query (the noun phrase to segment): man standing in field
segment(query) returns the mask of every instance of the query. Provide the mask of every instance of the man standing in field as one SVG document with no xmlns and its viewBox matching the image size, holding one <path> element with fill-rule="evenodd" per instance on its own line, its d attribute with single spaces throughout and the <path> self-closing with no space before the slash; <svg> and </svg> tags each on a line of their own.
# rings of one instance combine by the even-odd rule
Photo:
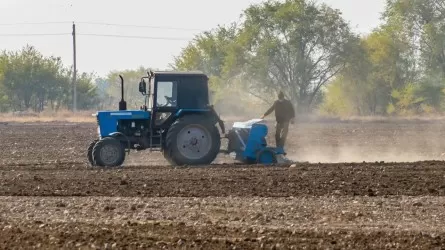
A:
<svg viewBox="0 0 445 250">
<path fill-rule="evenodd" d="M 266 112 L 260 119 L 263 119 L 274 111 L 275 111 L 276 125 L 276 129 L 275 138 L 277 147 L 284 147 L 286 140 L 288 132 L 289 125 L 290 121 L 293 124 L 295 116 L 295 112 L 292 103 L 288 100 L 284 98 L 284 94 L 281 90 L 278 95 L 278 99 L 274 103 Z"/>
</svg>

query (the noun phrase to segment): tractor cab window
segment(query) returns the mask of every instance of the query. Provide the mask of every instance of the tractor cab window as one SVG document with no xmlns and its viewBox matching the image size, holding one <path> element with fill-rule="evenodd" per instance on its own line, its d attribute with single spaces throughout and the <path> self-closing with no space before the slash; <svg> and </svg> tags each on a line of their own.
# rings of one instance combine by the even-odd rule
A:
<svg viewBox="0 0 445 250">
<path fill-rule="evenodd" d="M 176 107 L 177 103 L 176 83 L 174 82 L 158 82 L 157 85 L 157 97 L 156 95 L 157 102 L 157 106 L 160 107 Z"/>
</svg>

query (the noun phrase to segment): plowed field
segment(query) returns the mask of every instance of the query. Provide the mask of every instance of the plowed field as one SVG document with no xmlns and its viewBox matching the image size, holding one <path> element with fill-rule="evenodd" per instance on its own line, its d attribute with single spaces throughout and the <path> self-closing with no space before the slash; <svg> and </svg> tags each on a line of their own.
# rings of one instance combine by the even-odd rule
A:
<svg viewBox="0 0 445 250">
<path fill-rule="evenodd" d="M 209 168 L 171 168 L 159 153 L 139 152 L 130 154 L 124 168 L 109 170 L 90 168 L 87 164 L 85 151 L 88 144 L 96 135 L 95 124 L 79 124 L 45 123 L 0 125 L 0 249 L 22 248 L 61 249 L 121 249 L 148 248 L 259 249 L 445 249 L 445 162 L 445 124 L 438 121 L 358 122 L 326 122 L 300 123 L 292 127 L 287 144 L 288 157 L 299 162 L 294 166 L 265 167 L 239 165 L 227 156 L 220 156 Z M 271 139 L 274 132 L 271 125 Z"/>
</svg>

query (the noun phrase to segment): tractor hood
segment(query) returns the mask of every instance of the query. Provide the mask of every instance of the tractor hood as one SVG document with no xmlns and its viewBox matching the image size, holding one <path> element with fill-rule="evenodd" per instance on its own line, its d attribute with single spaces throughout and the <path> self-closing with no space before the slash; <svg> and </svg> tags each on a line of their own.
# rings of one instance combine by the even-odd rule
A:
<svg viewBox="0 0 445 250">
<path fill-rule="evenodd" d="M 124 118 L 125 119 L 147 119 L 150 117 L 150 113 L 146 111 L 142 110 L 119 110 L 115 111 L 111 110 L 109 111 L 99 111 L 95 114 L 92 115 L 95 116 L 99 117 L 110 116 L 116 116 L 120 118 L 120 119 Z"/>
<path fill-rule="evenodd" d="M 145 119 L 150 120 L 151 113 L 143 110 L 126 110 L 124 111 L 100 111 L 95 114 L 97 120 L 98 126 L 98 133 L 100 137 L 106 137 L 112 133 L 117 132 L 118 120 L 132 120 Z"/>
</svg>

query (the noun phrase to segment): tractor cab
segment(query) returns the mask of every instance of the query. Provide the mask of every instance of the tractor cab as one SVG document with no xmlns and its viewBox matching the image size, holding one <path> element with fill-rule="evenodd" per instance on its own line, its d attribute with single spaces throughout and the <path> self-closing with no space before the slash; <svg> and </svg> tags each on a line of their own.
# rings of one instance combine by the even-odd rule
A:
<svg viewBox="0 0 445 250">
<path fill-rule="evenodd" d="M 139 92 L 146 97 L 145 102 L 141 109 L 146 111 L 150 111 L 153 117 L 152 126 L 158 128 L 168 128 L 175 119 L 175 117 L 179 116 L 183 113 L 192 112 L 208 111 L 210 107 L 209 103 L 208 78 L 205 74 L 193 72 L 164 72 L 150 72 L 148 76 L 141 78 L 139 85 Z"/>
</svg>

